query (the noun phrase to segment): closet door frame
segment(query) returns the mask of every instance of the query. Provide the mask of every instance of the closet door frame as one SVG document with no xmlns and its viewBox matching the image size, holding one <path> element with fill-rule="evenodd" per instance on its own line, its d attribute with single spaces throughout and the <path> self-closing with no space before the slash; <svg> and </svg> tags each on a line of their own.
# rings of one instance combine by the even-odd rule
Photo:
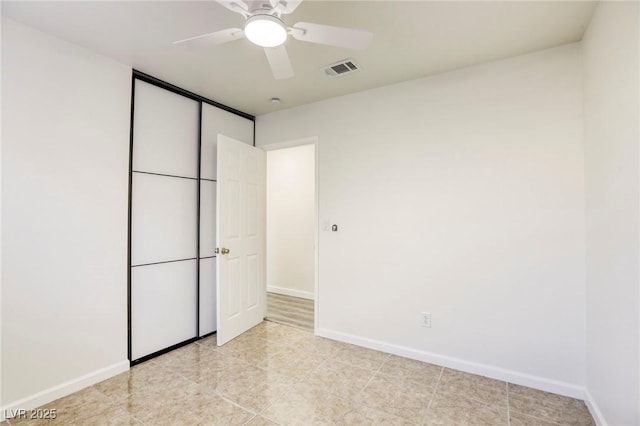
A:
<svg viewBox="0 0 640 426">
<path fill-rule="evenodd" d="M 248 114 L 176 86 L 134 69 L 132 72 L 130 124 L 129 159 L 128 204 L 127 269 L 127 320 L 128 358 L 131 366 L 138 364 L 203 338 L 207 337 L 215 332 L 200 336 L 200 233 L 201 188 L 202 130 L 203 102 L 249 120 L 253 123 L 253 146 L 255 146 L 255 116 Z M 196 209 L 197 214 L 196 265 L 196 336 L 187 340 L 134 360 L 132 358 L 132 307 L 131 298 L 132 290 L 131 286 L 132 280 L 132 223 L 133 169 L 134 135 L 134 116 L 136 80 L 144 82 L 185 97 L 198 102 L 198 109 L 199 113 L 198 120 L 197 187 Z"/>
</svg>

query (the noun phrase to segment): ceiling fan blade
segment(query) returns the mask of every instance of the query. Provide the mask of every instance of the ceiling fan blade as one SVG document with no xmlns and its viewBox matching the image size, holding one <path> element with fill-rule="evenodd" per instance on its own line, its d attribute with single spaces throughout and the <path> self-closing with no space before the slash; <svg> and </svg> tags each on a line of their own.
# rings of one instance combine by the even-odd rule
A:
<svg viewBox="0 0 640 426">
<path fill-rule="evenodd" d="M 303 22 L 299 22 L 294 25 L 291 32 L 292 37 L 298 40 L 308 42 L 352 49 L 363 50 L 367 48 L 371 42 L 373 37 L 372 33 L 367 31 L 348 28 L 339 27 Z"/>
<path fill-rule="evenodd" d="M 222 30 L 185 39 L 173 42 L 174 45 L 183 45 L 190 48 L 199 48 L 222 44 L 244 38 L 244 34 L 242 30 L 238 28 L 227 28 L 229 29 Z"/>
<path fill-rule="evenodd" d="M 287 79 L 293 77 L 294 73 L 285 47 L 283 45 L 271 48 L 264 48 L 265 53 L 275 79 L 278 80 Z"/>
<path fill-rule="evenodd" d="M 230 10 L 234 12 L 239 13 L 246 17 L 249 15 L 248 5 L 242 0 L 216 0 L 219 4 Z"/>
<path fill-rule="evenodd" d="M 303 0 L 270 0 L 270 3 L 273 8 L 280 11 L 281 14 L 291 14 L 300 4 Z"/>
</svg>

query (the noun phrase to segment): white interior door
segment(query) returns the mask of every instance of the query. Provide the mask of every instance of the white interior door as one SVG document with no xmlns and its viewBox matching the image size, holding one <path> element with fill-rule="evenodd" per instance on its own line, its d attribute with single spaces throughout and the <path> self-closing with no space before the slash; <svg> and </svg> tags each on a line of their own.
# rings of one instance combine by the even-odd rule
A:
<svg viewBox="0 0 640 426">
<path fill-rule="evenodd" d="M 217 344 L 222 345 L 262 321 L 264 317 L 266 299 L 265 266 L 265 183 L 266 179 L 264 151 L 223 135 L 218 135 L 217 158 L 217 247 L 219 251 L 217 258 Z"/>
<path fill-rule="evenodd" d="M 200 318 L 198 331 L 201 337 L 217 331 L 216 274 L 216 264 L 215 251 L 217 239 L 216 234 L 217 151 L 217 137 L 221 133 L 250 145 L 253 145 L 254 121 L 202 102 L 201 130 L 201 139 L 200 212 L 200 231 L 199 310 Z"/>
</svg>

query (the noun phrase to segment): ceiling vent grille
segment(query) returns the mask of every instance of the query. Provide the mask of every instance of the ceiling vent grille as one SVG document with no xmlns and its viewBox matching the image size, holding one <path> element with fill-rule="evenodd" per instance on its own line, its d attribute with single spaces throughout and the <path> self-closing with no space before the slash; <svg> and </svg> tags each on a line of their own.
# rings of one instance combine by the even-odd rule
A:
<svg viewBox="0 0 640 426">
<path fill-rule="evenodd" d="M 359 66 L 351 59 L 347 59 L 327 66 L 323 69 L 326 75 L 331 77 L 335 77 L 351 73 L 360 70 Z"/>
</svg>

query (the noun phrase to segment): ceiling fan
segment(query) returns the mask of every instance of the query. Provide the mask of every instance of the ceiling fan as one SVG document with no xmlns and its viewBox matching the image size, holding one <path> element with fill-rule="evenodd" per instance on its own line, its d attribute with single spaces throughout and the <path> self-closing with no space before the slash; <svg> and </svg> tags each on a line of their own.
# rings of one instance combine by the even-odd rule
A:
<svg viewBox="0 0 640 426">
<path fill-rule="evenodd" d="M 203 47 L 221 44 L 244 38 L 259 46 L 263 47 L 272 72 L 275 79 L 285 79 L 293 77 L 294 73 L 284 44 L 289 34 L 296 40 L 338 47 L 362 50 L 366 49 L 373 38 L 373 34 L 367 31 L 305 22 L 298 22 L 289 28 L 282 19 L 282 15 L 291 14 L 300 4 L 303 0 L 215 0 L 220 4 L 230 10 L 244 16 L 246 20 L 244 28 L 229 28 L 177 41 L 172 44 L 193 47 Z"/>
</svg>

